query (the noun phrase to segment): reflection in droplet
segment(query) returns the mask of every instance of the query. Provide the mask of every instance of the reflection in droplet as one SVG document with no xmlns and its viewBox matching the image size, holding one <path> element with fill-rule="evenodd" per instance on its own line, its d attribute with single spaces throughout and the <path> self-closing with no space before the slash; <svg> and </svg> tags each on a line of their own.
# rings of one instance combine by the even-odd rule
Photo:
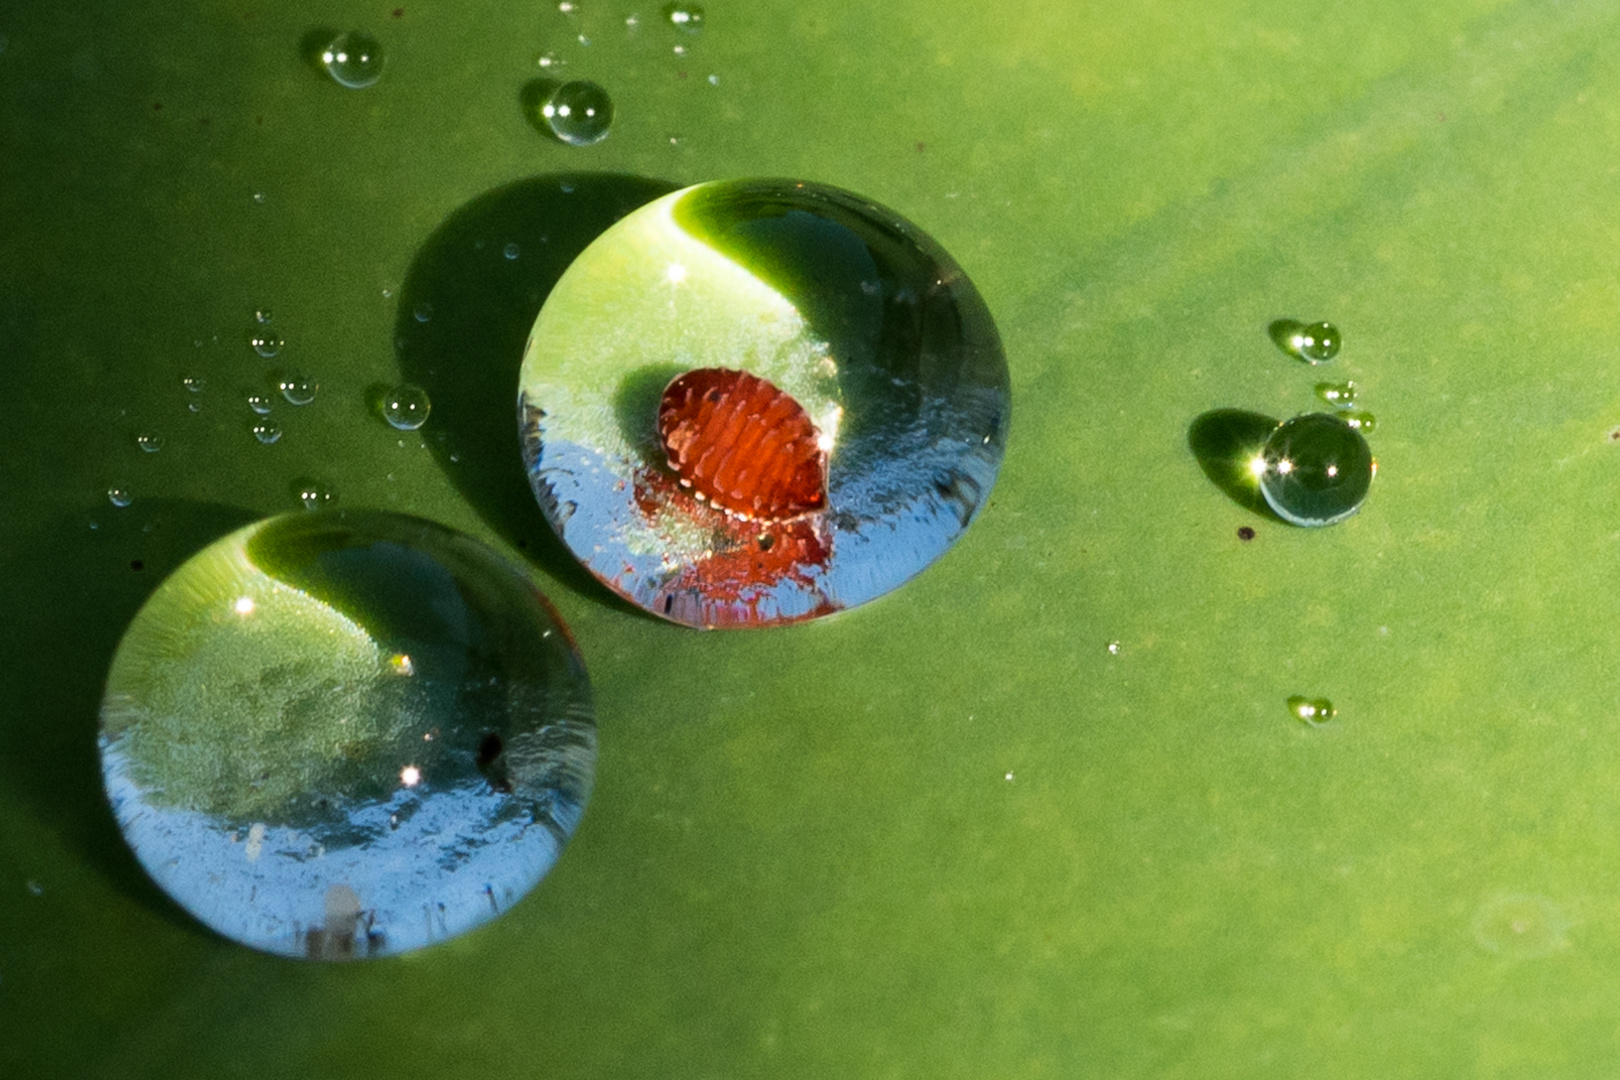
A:
<svg viewBox="0 0 1620 1080">
<path fill-rule="evenodd" d="M 159 433 L 154 431 L 142 431 L 136 435 L 136 444 L 145 453 L 155 453 L 161 450 L 165 443 L 164 437 Z"/>
<path fill-rule="evenodd" d="M 383 52 L 377 39 L 365 31 L 355 30 L 338 35 L 321 51 L 320 58 L 322 65 L 332 78 L 342 86 L 353 89 L 367 88 L 375 84 L 381 77 L 383 64 Z"/>
<path fill-rule="evenodd" d="M 1372 432 L 1376 428 L 1377 422 L 1375 415 L 1370 412 L 1358 410 L 1346 412 L 1342 414 L 1345 423 L 1364 434 Z"/>
<path fill-rule="evenodd" d="M 552 289 L 530 335 L 519 385 L 525 459 L 540 506 L 568 547 L 612 589 L 657 615 L 692 626 L 762 626 L 805 620 L 865 602 L 901 584 L 942 554 L 983 507 L 1002 460 L 1009 403 L 1005 359 L 993 322 L 977 291 L 947 253 L 899 215 L 846 191 L 794 181 L 743 181 L 701 185 L 648 204 L 623 219 L 582 253 Z M 710 380 L 672 405 L 665 398 L 698 374 Z"/>
<path fill-rule="evenodd" d="M 1270 325 L 1269 332 L 1275 344 L 1288 355 L 1311 364 L 1319 364 L 1332 359 L 1339 351 L 1341 343 L 1340 333 L 1333 324 L 1326 322 L 1303 323 L 1292 320 L 1277 320 Z"/>
<path fill-rule="evenodd" d="M 273 313 L 271 309 L 265 306 L 261 306 L 255 309 L 253 316 L 256 323 L 260 325 L 267 325 L 273 321 Z"/>
<path fill-rule="evenodd" d="M 268 395 L 259 393 L 251 393 L 246 399 L 246 403 L 251 411 L 259 415 L 267 415 L 272 411 L 273 405 L 272 399 Z"/>
<path fill-rule="evenodd" d="M 536 66 L 547 71 L 557 71 L 566 65 L 566 60 L 552 52 L 545 52 L 538 55 L 536 59 Z"/>
<path fill-rule="evenodd" d="M 318 384 L 313 380 L 301 374 L 290 374 L 281 377 L 278 381 L 278 387 L 284 398 L 291 404 L 298 406 L 306 405 L 313 401 L 318 391 Z"/>
<path fill-rule="evenodd" d="M 432 406 L 426 390 L 412 384 L 400 384 L 384 392 L 381 403 L 381 414 L 388 424 L 398 430 L 417 430 L 427 421 Z"/>
<path fill-rule="evenodd" d="M 1295 417 L 1279 425 L 1266 442 L 1261 456 L 1254 461 L 1264 499 L 1278 516 L 1297 526 L 1322 526 L 1339 522 L 1355 513 L 1365 499 L 1375 472 L 1374 459 L 1363 435 L 1338 415 L 1314 413 Z"/>
<path fill-rule="evenodd" d="M 336 494 L 331 485 L 314 478 L 302 477 L 293 481 L 291 488 L 294 498 L 307 510 L 317 510 L 332 506 L 336 501 Z"/>
<path fill-rule="evenodd" d="M 1325 698 L 1310 698 L 1300 695 L 1294 695 L 1287 698 L 1287 709 L 1297 719 L 1312 726 L 1319 726 L 1334 718 L 1337 712 L 1331 701 Z"/>
<path fill-rule="evenodd" d="M 1486 951 L 1520 959 L 1533 959 L 1547 956 L 1568 946 L 1567 934 L 1571 923 L 1558 904 L 1545 897 L 1527 894 L 1506 894 L 1489 899 L 1474 914 L 1471 927 L 1476 942 Z"/>
<path fill-rule="evenodd" d="M 268 445 L 276 443 L 282 437 L 283 431 L 279 423 L 271 419 L 266 418 L 256 422 L 250 427 L 255 438 L 262 444 Z"/>
<path fill-rule="evenodd" d="M 133 499 L 129 489 L 121 486 L 113 486 L 108 489 L 107 494 L 109 501 L 113 506 L 121 508 L 129 506 Z"/>
<path fill-rule="evenodd" d="M 608 136 L 614 114 L 613 102 L 605 90 L 594 82 L 580 80 L 565 83 L 558 87 L 541 106 L 540 113 L 547 128 L 561 141 L 576 146 L 594 145 Z"/>
<path fill-rule="evenodd" d="M 514 260 L 518 259 L 521 253 L 521 248 L 519 244 L 515 242 L 509 242 L 503 249 L 503 255 L 506 260 Z"/>
<path fill-rule="evenodd" d="M 1346 381 L 1341 383 L 1324 382 L 1316 384 L 1315 391 L 1318 398 L 1325 402 L 1338 408 L 1345 409 L 1352 407 L 1355 403 L 1357 391 L 1357 384 L 1352 381 Z"/>
<path fill-rule="evenodd" d="M 206 386 L 206 380 L 201 374 L 189 373 L 182 376 L 181 383 L 188 393 L 197 394 L 202 392 Z"/>
<path fill-rule="evenodd" d="M 332 510 L 288 515 L 242 529 L 201 551 L 159 587 L 133 620 L 114 658 L 102 707 L 100 746 L 105 785 L 124 835 L 151 876 L 189 912 L 228 938 L 267 952 L 317 959 L 344 959 L 402 952 L 451 937 L 488 920 L 520 899 L 553 865 L 580 819 L 592 785 L 596 737 L 586 674 L 564 628 L 525 576 L 473 540 L 418 518 Z"/>
<path fill-rule="evenodd" d="M 252 348 L 260 357 L 268 359 L 277 356 L 284 344 L 284 340 L 279 334 L 267 329 L 257 329 L 249 334 L 249 343 Z"/>
<path fill-rule="evenodd" d="M 689 33 L 695 33 L 702 29 L 704 18 L 704 10 L 700 5 L 683 0 L 674 0 L 663 7 L 663 13 L 667 22 L 676 28 Z"/>
<path fill-rule="evenodd" d="M 432 304 L 426 301 L 421 301 L 415 307 L 413 313 L 415 320 L 420 323 L 428 323 L 432 318 L 434 313 L 434 309 Z"/>
<path fill-rule="evenodd" d="M 1117 656 L 1121 654 L 1122 650 L 1122 644 L 1119 640 L 1109 641 L 1106 647 L 1107 653 L 1112 656 Z"/>
</svg>

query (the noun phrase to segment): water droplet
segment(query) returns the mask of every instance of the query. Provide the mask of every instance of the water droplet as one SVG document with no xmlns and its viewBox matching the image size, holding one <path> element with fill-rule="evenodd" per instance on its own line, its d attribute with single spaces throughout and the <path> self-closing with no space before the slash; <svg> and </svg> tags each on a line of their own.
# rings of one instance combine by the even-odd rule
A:
<svg viewBox="0 0 1620 1080">
<path fill-rule="evenodd" d="M 566 60 L 552 52 L 545 52 L 538 55 L 535 62 L 537 67 L 547 71 L 556 71 L 566 66 Z"/>
<path fill-rule="evenodd" d="M 149 453 L 156 453 L 163 448 L 165 441 L 163 436 L 159 433 L 151 431 L 144 431 L 136 435 L 136 443 L 142 451 Z"/>
<path fill-rule="evenodd" d="M 274 444 L 282 437 L 283 431 L 281 427 L 276 421 L 269 419 L 264 419 L 254 423 L 251 428 L 254 437 L 261 443 L 267 445 Z"/>
<path fill-rule="evenodd" d="M 1347 424 L 1365 434 L 1375 430 L 1377 423 L 1376 417 L 1372 413 L 1365 411 L 1352 411 L 1341 414 Z"/>
<path fill-rule="evenodd" d="M 664 17 L 671 26 L 688 33 L 696 33 L 701 30 L 704 22 L 704 9 L 698 4 L 676 0 L 663 7 Z"/>
<path fill-rule="evenodd" d="M 557 10 L 561 13 L 567 16 L 577 16 L 581 10 L 581 6 L 578 0 L 560 0 L 557 4 Z"/>
<path fill-rule="evenodd" d="M 514 260 L 518 259 L 521 253 L 521 248 L 519 244 L 515 242 L 506 244 L 503 250 L 504 257 L 508 260 Z"/>
<path fill-rule="evenodd" d="M 672 54 L 678 58 L 686 56 L 688 52 L 688 47 L 682 44 L 677 44 L 672 47 Z M 682 77 L 686 77 L 683 72 Z"/>
<path fill-rule="evenodd" d="M 384 299 L 391 299 L 393 296 L 393 290 L 387 287 L 381 288 L 381 294 Z"/>
<path fill-rule="evenodd" d="M 107 494 L 109 501 L 113 506 L 121 508 L 129 506 L 132 501 L 131 492 L 127 488 L 120 486 L 113 486 L 108 489 Z"/>
<path fill-rule="evenodd" d="M 329 484 L 314 478 L 303 477 L 293 481 L 290 486 L 294 499 L 308 510 L 318 510 L 334 505 L 336 501 L 336 493 Z"/>
<path fill-rule="evenodd" d="M 674 146 L 681 145 L 682 139 L 679 135 L 671 134 L 667 137 L 669 145 Z"/>
<path fill-rule="evenodd" d="M 789 181 L 709 183 L 664 197 L 627 216 L 577 257 L 551 291 L 530 335 L 519 382 L 525 458 L 537 499 L 563 541 L 607 586 L 656 615 L 694 626 L 762 626 L 805 620 L 868 601 L 914 576 L 951 545 L 985 503 L 1003 457 L 1009 391 L 1004 355 L 983 300 L 947 252 L 891 211 L 840 189 Z M 867 292 L 860 284 L 881 277 L 883 287 Z M 897 326 L 936 328 L 897 334 Z"/>
<path fill-rule="evenodd" d="M 189 912 L 225 937 L 266 952 L 319 959 L 376 956 L 419 948 L 482 924 L 523 897 L 552 867 L 582 817 L 594 777 L 595 731 L 588 680 L 565 630 L 525 575 L 470 538 L 418 519 L 382 513 L 333 510 L 317 514 L 299 511 L 250 526 L 206 547 L 160 585 L 133 619 L 112 662 L 102 709 L 99 744 L 105 787 L 126 840 L 154 880 Z"/>
<path fill-rule="evenodd" d="M 284 398 L 291 404 L 297 406 L 307 405 L 314 400 L 318 390 L 318 384 L 313 380 L 301 374 L 289 374 L 279 379 L 278 386 Z"/>
<path fill-rule="evenodd" d="M 284 340 L 279 334 L 267 329 L 258 329 L 249 334 L 249 343 L 256 354 L 265 359 L 274 358 L 285 344 Z"/>
<path fill-rule="evenodd" d="M 181 377 L 181 384 L 189 394 L 199 394 L 206 388 L 206 380 L 201 374 L 189 373 Z"/>
<path fill-rule="evenodd" d="M 262 416 L 270 413 L 272 409 L 272 399 L 267 395 L 255 393 L 248 395 L 246 400 L 248 407 L 255 413 Z"/>
<path fill-rule="evenodd" d="M 1352 380 L 1340 383 L 1324 382 L 1316 384 L 1315 393 L 1322 401 L 1341 409 L 1348 409 L 1355 404 L 1358 386 Z"/>
<path fill-rule="evenodd" d="M 1309 698 L 1295 694 L 1287 699 L 1287 707 L 1290 713 L 1299 720 L 1312 726 L 1320 726 L 1333 718 L 1337 711 L 1327 698 Z"/>
<path fill-rule="evenodd" d="M 255 310 L 253 317 L 256 323 L 262 325 L 267 325 L 273 321 L 273 313 L 271 309 L 261 306 Z"/>
<path fill-rule="evenodd" d="M 414 309 L 413 314 L 416 321 L 420 323 L 427 323 L 432 319 L 434 312 L 433 304 L 424 301 L 417 304 Z"/>
<path fill-rule="evenodd" d="M 29 893 L 33 896 L 38 897 L 43 895 L 45 891 L 43 884 L 31 879 L 26 882 L 26 887 Z"/>
<path fill-rule="evenodd" d="M 1108 643 L 1106 649 L 1109 655 L 1114 656 L 1120 655 L 1122 651 L 1122 642 L 1115 640 Z"/>
<path fill-rule="evenodd" d="M 367 88 L 375 84 L 381 77 L 383 65 L 383 52 L 377 39 L 365 31 L 351 30 L 333 39 L 320 54 L 321 63 L 332 78 L 342 86 L 353 89 Z"/>
<path fill-rule="evenodd" d="M 263 205 L 266 201 L 266 196 L 264 192 L 260 191 L 252 194 L 251 198 L 254 203 L 258 205 Z"/>
<path fill-rule="evenodd" d="M 1324 363 L 1338 354 L 1341 344 L 1341 335 L 1337 328 L 1328 322 L 1303 323 L 1291 320 L 1277 320 L 1267 329 L 1275 344 L 1283 351 L 1294 358 L 1313 364 Z"/>
<path fill-rule="evenodd" d="M 1272 510 L 1284 520 L 1299 526 L 1321 526 L 1335 523 L 1355 514 L 1365 499 L 1375 472 L 1374 459 L 1363 435 L 1342 418 L 1321 412 L 1297 416 L 1280 424 L 1266 441 L 1261 457 L 1255 461 L 1263 497 Z"/>
<path fill-rule="evenodd" d="M 1550 955 L 1566 947 L 1570 921 L 1559 906 L 1547 897 L 1525 894 L 1507 894 L 1487 900 L 1474 914 L 1471 927 L 1476 942 L 1486 951 L 1518 959 L 1535 959 Z"/>
<path fill-rule="evenodd" d="M 711 73 L 707 77 L 708 84 L 712 86 L 718 86 L 720 81 L 718 74 Z"/>
<path fill-rule="evenodd" d="M 597 144 L 608 135 L 614 113 L 612 101 L 604 89 L 595 83 L 587 81 L 571 81 L 559 86 L 540 108 L 541 117 L 548 129 L 560 140 L 571 145 L 583 146 Z"/>
<path fill-rule="evenodd" d="M 410 384 L 400 384 L 387 391 L 383 396 L 381 404 L 381 413 L 385 421 L 396 430 L 418 430 L 428 419 L 431 403 L 427 392 L 420 387 Z"/>
</svg>

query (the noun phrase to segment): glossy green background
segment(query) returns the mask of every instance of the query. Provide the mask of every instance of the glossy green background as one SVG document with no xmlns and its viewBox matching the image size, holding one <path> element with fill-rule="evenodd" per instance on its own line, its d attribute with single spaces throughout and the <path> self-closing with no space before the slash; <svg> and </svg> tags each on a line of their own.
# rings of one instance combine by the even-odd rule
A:
<svg viewBox="0 0 1620 1080">
<path fill-rule="evenodd" d="M 1620 721 L 1615 687 L 1620 373 L 1613 351 L 1620 216 L 1620 11 L 1600 0 L 1325 4 L 1168 0 L 1131 4 L 711 1 L 704 33 L 683 42 L 648 3 L 589 0 L 577 26 L 542 3 L 275 4 L 221 0 L 204 4 L 21 3 L 0 12 L 0 645 L 0 1066 L 4 1076 L 907 1077 L 1610 1077 L 1620 1056 Z M 478 237 L 582 236 L 651 183 L 581 178 L 577 204 L 540 194 L 564 171 L 677 183 L 755 175 L 803 176 L 856 190 L 907 214 L 957 256 L 996 313 L 1012 367 L 1015 412 L 1003 476 L 983 517 L 942 561 L 895 595 L 820 624 L 762 633 L 695 634 L 629 611 L 560 558 L 522 485 L 501 388 L 521 349 L 529 278 L 466 254 Z M 574 628 L 597 686 L 602 745 L 596 796 L 570 851 L 529 901 L 470 937 L 397 961 L 329 968 L 277 961 L 210 937 L 146 883 L 102 804 L 93 741 L 101 681 L 121 630 L 160 576 L 229 527 L 292 506 L 289 483 L 307 475 L 333 484 L 343 505 L 404 509 L 460 527 L 525 561 Z M 1216 407 L 1302 412 L 1320 375 L 1279 354 L 1265 326 L 1289 316 L 1333 318 L 1346 338 L 1331 374 L 1360 382 L 1381 470 L 1363 513 L 1330 530 L 1295 530 L 1241 507 L 1208 480 L 1186 444 L 1193 418 Z M 621 117 L 606 143 L 581 150 L 542 139 L 519 108 L 545 48 L 613 91 Z M 299 61 L 300 39 L 328 25 L 372 27 L 390 56 L 379 86 L 344 92 Z M 279 363 L 322 381 L 314 405 L 278 408 L 282 442 L 258 446 L 241 402 Z M 366 394 L 404 372 L 437 382 L 435 419 L 404 441 L 367 411 Z M 269 365 L 244 344 L 253 306 L 269 303 L 288 347 Z M 1339 719 L 1312 731 L 1284 711 L 1290 693 L 1331 696 Z M 202 413 L 187 414 L 184 371 L 206 374 Z M 436 315 L 420 332 L 403 305 L 430 295 Z M 115 482 L 136 495 L 121 512 L 103 494 Z M 133 443 L 148 428 L 167 438 L 152 456 Z"/>
</svg>

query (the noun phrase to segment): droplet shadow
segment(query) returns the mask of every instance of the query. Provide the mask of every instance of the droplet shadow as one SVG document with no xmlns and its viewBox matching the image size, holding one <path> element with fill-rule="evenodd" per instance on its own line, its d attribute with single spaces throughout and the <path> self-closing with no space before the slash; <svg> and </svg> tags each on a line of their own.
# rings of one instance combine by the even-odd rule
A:
<svg viewBox="0 0 1620 1080">
<path fill-rule="evenodd" d="M 524 551 L 527 558 L 570 588 L 630 608 L 583 567 L 556 536 L 540 510 L 524 470 L 517 413 L 517 386 L 525 344 L 541 306 L 564 271 L 593 240 L 630 211 L 678 188 L 679 184 L 620 173 L 547 174 L 511 183 L 481 195 L 456 211 L 427 238 L 412 262 L 398 296 L 394 339 L 402 379 L 428 391 L 432 414 L 419 432 L 461 494 L 495 532 Z M 419 322 L 414 313 L 423 304 L 431 304 L 432 319 Z"/>
<path fill-rule="evenodd" d="M 1275 418 L 1244 410 L 1223 408 L 1201 413 L 1188 428 L 1188 445 L 1207 477 L 1237 504 L 1271 521 L 1285 523 L 1266 503 L 1250 464 L 1262 451 L 1267 438 L 1279 424 Z"/>
</svg>

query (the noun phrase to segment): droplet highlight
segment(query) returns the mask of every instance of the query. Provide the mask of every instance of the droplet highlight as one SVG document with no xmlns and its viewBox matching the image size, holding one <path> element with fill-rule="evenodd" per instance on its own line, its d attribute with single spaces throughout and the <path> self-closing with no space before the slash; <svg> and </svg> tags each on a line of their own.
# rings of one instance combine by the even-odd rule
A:
<svg viewBox="0 0 1620 1080">
<path fill-rule="evenodd" d="M 1332 525 L 1353 515 L 1361 507 L 1374 476 L 1375 462 L 1363 434 L 1339 416 L 1322 413 L 1300 415 L 1280 424 L 1266 441 L 1261 456 L 1254 462 L 1264 500 L 1281 519 L 1296 525 L 1310 527 Z"/>
<path fill-rule="evenodd" d="M 666 21 L 672 26 L 687 33 L 697 33 L 703 28 L 705 14 L 704 9 L 699 5 L 679 0 L 664 5 L 663 12 Z"/>
<path fill-rule="evenodd" d="M 1329 361 L 1338 354 L 1342 342 L 1339 330 L 1332 324 L 1324 321 L 1305 323 L 1292 320 L 1278 320 L 1270 325 L 1269 332 L 1274 342 L 1283 352 L 1297 359 L 1314 365 Z"/>
<path fill-rule="evenodd" d="M 330 484 L 314 478 L 302 477 L 294 481 L 290 486 L 294 498 L 305 510 L 318 510 L 333 506 L 336 502 L 336 493 Z"/>
<path fill-rule="evenodd" d="M 382 74 L 384 56 L 381 45 L 373 35 L 361 30 L 352 30 L 335 37 L 320 53 L 321 64 L 334 81 L 348 89 L 365 89 L 378 82 Z"/>
<path fill-rule="evenodd" d="M 558 87 L 540 107 L 540 117 L 547 128 L 561 141 L 574 146 L 594 145 L 607 137 L 613 120 L 614 107 L 610 97 L 604 89 L 594 82 L 580 80 L 565 83 Z"/>
<path fill-rule="evenodd" d="M 270 419 L 264 419 L 254 423 L 251 427 L 251 432 L 259 443 L 266 445 L 270 445 L 279 441 L 284 433 L 280 424 Z"/>
<path fill-rule="evenodd" d="M 425 390 L 413 384 L 400 384 L 385 392 L 382 398 L 380 409 L 383 419 L 393 428 L 404 431 L 414 431 L 426 424 L 431 408 L 429 396 Z"/>
<path fill-rule="evenodd" d="M 152 431 L 144 431 L 136 434 L 136 443 L 140 450 L 147 453 L 155 453 L 161 450 L 165 444 L 165 439 L 160 433 Z"/>
<path fill-rule="evenodd" d="M 285 399 L 294 406 L 302 406 L 311 403 L 318 393 L 318 383 L 306 376 L 299 374 L 292 374 L 281 377 L 278 381 L 278 388 Z"/>
<path fill-rule="evenodd" d="M 1287 707 L 1290 714 L 1300 721 L 1314 727 L 1322 725 L 1335 717 L 1337 713 L 1331 701 L 1325 698 L 1310 698 L 1300 695 L 1294 695 L 1287 698 Z"/>
<path fill-rule="evenodd" d="M 1358 389 L 1357 384 L 1351 380 L 1339 383 L 1329 382 L 1317 383 L 1315 387 L 1316 396 L 1322 401 L 1339 409 L 1348 409 L 1354 406 Z"/>
<path fill-rule="evenodd" d="M 128 488 L 120 486 L 113 486 L 108 489 L 107 496 L 110 503 L 114 506 L 120 508 L 128 507 L 132 501 L 132 494 Z"/>
<path fill-rule="evenodd" d="M 271 330 L 261 328 L 249 333 L 249 343 L 254 352 L 262 358 L 271 359 L 278 355 L 285 343 L 283 338 L 277 333 Z"/>
<path fill-rule="evenodd" d="M 246 398 L 246 404 L 251 411 L 259 416 L 267 415 L 272 411 L 273 405 L 272 399 L 267 394 L 253 393 Z"/>
</svg>

